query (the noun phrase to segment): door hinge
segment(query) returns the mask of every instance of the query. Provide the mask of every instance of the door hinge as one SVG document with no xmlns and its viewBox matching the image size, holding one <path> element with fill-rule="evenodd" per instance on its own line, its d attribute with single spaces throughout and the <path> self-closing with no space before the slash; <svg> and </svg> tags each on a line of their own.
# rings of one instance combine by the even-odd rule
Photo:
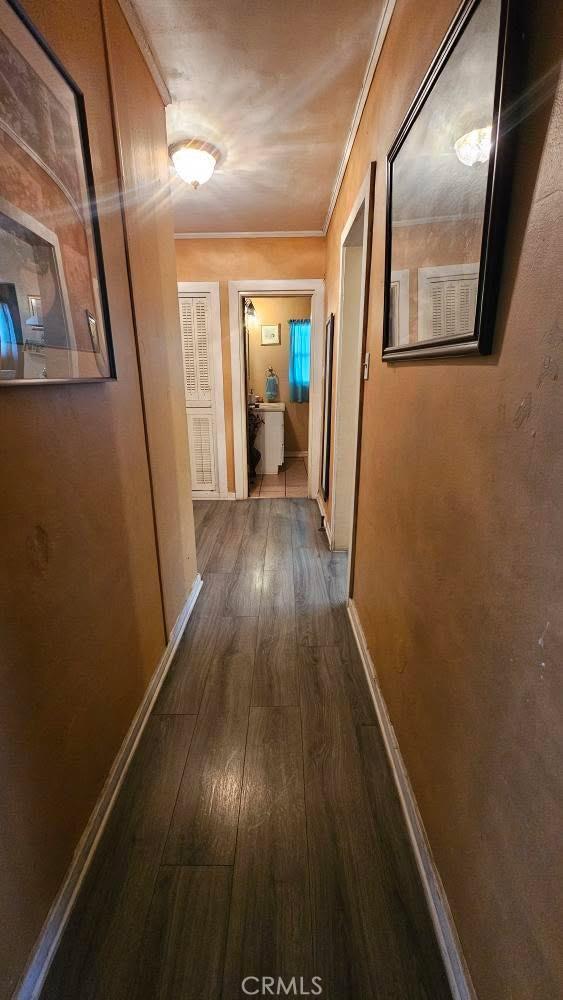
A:
<svg viewBox="0 0 563 1000">
<path fill-rule="evenodd" d="M 364 357 L 363 366 L 363 380 L 368 380 L 369 378 L 370 356 L 370 352 L 366 352 Z"/>
</svg>

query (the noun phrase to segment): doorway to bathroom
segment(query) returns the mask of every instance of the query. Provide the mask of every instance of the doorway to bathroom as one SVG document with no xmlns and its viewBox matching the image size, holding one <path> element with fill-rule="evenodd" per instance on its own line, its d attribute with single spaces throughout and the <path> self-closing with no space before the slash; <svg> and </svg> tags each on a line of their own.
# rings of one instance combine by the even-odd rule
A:
<svg viewBox="0 0 563 1000">
<path fill-rule="evenodd" d="M 325 525 L 331 549 L 347 553 L 348 571 L 347 593 L 351 597 L 353 592 L 356 512 L 361 454 L 361 438 L 364 385 L 369 378 L 370 356 L 367 350 L 367 322 L 368 318 L 375 175 L 376 164 L 372 163 L 364 179 L 341 235 L 339 310 L 335 341 L 335 361 L 333 414 L 334 418 L 333 445 L 328 490 L 324 491 L 322 505 L 326 516 Z"/>
<path fill-rule="evenodd" d="M 296 497 L 317 497 L 319 485 L 320 450 L 317 430 L 321 419 L 322 343 L 324 308 L 324 281 L 320 279 L 278 281 L 229 282 L 229 296 L 234 433 L 235 485 L 237 498 Z"/>
<path fill-rule="evenodd" d="M 248 412 L 247 440 L 249 497 L 306 497 L 308 493 L 308 449 L 311 326 L 311 296 L 268 296 L 242 297 Z"/>
</svg>

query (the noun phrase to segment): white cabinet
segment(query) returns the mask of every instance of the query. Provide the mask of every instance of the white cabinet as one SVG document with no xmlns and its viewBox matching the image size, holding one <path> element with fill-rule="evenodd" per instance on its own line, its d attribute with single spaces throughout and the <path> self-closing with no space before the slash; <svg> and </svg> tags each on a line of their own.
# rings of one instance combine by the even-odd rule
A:
<svg viewBox="0 0 563 1000">
<path fill-rule="evenodd" d="M 284 420 L 285 404 L 281 403 L 259 404 L 258 410 L 264 422 L 260 427 L 256 437 L 255 447 L 261 452 L 261 458 L 256 470 L 258 474 L 275 475 L 284 461 Z"/>
</svg>

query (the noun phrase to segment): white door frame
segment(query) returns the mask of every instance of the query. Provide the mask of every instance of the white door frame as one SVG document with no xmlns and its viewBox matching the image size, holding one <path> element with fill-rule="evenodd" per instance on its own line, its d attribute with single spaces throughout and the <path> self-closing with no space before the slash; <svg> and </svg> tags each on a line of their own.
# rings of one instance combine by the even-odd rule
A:
<svg viewBox="0 0 563 1000">
<path fill-rule="evenodd" d="M 207 294 L 210 298 L 210 315 L 209 331 L 212 355 L 213 371 L 213 386 L 217 457 L 217 475 L 218 491 L 208 494 L 198 491 L 198 498 L 213 497 L 228 498 L 224 398 L 223 366 L 222 358 L 219 282 L 178 282 L 178 294 L 200 295 Z"/>
<path fill-rule="evenodd" d="M 308 459 L 308 495 L 314 499 L 318 496 L 320 484 L 320 447 L 322 366 L 325 286 L 324 279 L 247 280 L 229 281 L 229 315 L 231 355 L 233 410 L 235 484 L 236 499 L 248 498 L 246 377 L 244 361 L 243 331 L 241 325 L 241 301 L 243 297 L 311 295 L 311 376 L 309 398 Z"/>
<path fill-rule="evenodd" d="M 368 244 L 370 233 L 370 193 L 372 170 L 371 165 L 362 183 L 341 234 L 340 245 L 340 268 L 338 322 L 335 341 L 336 351 L 336 371 L 334 401 L 334 443 L 331 486 L 332 490 L 330 545 L 334 547 L 335 512 L 339 509 L 339 498 L 334 488 L 335 476 L 341 445 L 339 438 L 339 427 L 340 415 L 339 398 L 341 393 L 343 318 L 345 268 L 344 270 L 345 243 L 363 202 L 364 206 L 360 303 L 357 336 L 357 358 L 358 376 L 354 391 L 353 408 L 353 421 L 354 433 L 346 447 L 353 449 L 354 487 L 349 535 L 347 544 L 348 558 L 347 594 L 350 591 L 357 497 L 356 492 L 358 452 L 358 429 L 360 406 L 360 394 L 363 360 L 361 355 L 364 327 L 366 320 L 366 293 L 369 277 L 367 273 L 367 266 L 371 256 Z"/>
</svg>

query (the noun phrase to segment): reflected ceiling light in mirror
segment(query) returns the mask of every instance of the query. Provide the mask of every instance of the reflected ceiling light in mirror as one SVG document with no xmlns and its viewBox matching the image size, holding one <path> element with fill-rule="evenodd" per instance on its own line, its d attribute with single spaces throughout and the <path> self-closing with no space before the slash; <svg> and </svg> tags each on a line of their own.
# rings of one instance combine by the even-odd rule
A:
<svg viewBox="0 0 563 1000">
<path fill-rule="evenodd" d="M 169 154 L 176 171 L 182 180 L 191 185 L 195 189 L 211 179 L 219 156 L 218 150 L 209 143 L 195 139 L 187 139 L 176 143 L 169 148 Z"/>
<path fill-rule="evenodd" d="M 478 163 L 483 163 L 488 161 L 491 148 L 491 136 L 492 128 L 490 125 L 482 128 L 475 129 L 458 138 L 454 145 L 455 152 L 458 159 L 461 163 L 468 166 L 472 166 Z"/>
</svg>

